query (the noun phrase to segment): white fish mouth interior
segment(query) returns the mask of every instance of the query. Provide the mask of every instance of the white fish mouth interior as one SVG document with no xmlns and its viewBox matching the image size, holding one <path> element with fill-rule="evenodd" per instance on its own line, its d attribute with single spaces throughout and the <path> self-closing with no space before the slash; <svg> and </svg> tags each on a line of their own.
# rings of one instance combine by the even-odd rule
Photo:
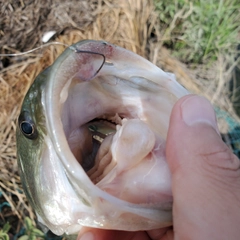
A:
<svg viewBox="0 0 240 240">
<path fill-rule="evenodd" d="M 68 121 L 64 128 L 70 149 L 89 177 L 96 185 L 104 176 L 103 171 L 111 162 L 112 157 L 110 151 L 111 146 L 113 141 L 113 137 L 118 129 L 122 126 L 122 121 L 126 121 L 130 119 L 139 119 L 135 110 L 136 106 L 132 105 L 124 106 L 121 98 L 112 96 L 112 100 L 111 97 L 111 93 L 105 95 L 101 94 L 98 97 L 91 93 L 96 93 L 95 87 L 101 87 L 105 84 L 103 78 L 97 78 L 88 82 L 84 82 L 73 84 L 70 87 L 68 94 L 69 97 L 64 105 L 63 112 L 68 111 Z M 69 110 L 67 109 L 76 108 L 72 106 L 77 102 L 78 106 L 77 106 L 79 113 L 69 112 Z M 117 104 L 110 105 L 107 101 L 109 96 L 111 100 L 117 103 Z M 79 125 L 75 125 L 75 120 L 71 119 L 69 122 L 69 117 L 78 119 Z M 77 88 L 79 89 L 78 94 L 80 95 L 75 94 Z M 83 116 L 81 119 L 80 115 L 81 111 Z M 126 80 L 118 79 L 118 81 L 124 81 Z M 97 108 L 104 110 L 100 112 Z M 100 84 L 95 84 L 98 80 Z M 65 118 L 63 115 L 63 122 Z M 74 123 L 70 126 L 73 121 Z"/>
<path fill-rule="evenodd" d="M 62 90 L 63 101 L 61 118 L 66 137 L 69 147 L 76 159 L 80 164 L 94 184 L 111 194 L 122 199 L 133 203 L 152 204 L 158 205 L 159 201 L 167 203 L 165 207 L 170 209 L 172 200 L 170 175 L 167 164 L 165 160 L 165 140 L 169 117 L 172 103 L 169 99 L 170 94 L 160 86 L 144 78 L 140 77 L 134 75 L 128 79 L 122 78 L 117 75 L 114 69 L 107 70 L 115 66 L 110 62 L 106 62 L 103 67 L 103 74 L 99 74 L 90 81 L 82 81 L 77 77 L 72 79 L 70 84 Z M 149 190 L 158 189 L 150 196 L 138 196 L 140 188 L 148 187 L 148 185 L 152 185 Z M 161 178 L 156 179 L 155 169 L 162 169 L 157 175 L 161 174 Z M 127 183 L 130 181 L 134 186 L 136 190 L 132 192 Z M 156 107 L 160 112 L 156 117 Z"/>
</svg>

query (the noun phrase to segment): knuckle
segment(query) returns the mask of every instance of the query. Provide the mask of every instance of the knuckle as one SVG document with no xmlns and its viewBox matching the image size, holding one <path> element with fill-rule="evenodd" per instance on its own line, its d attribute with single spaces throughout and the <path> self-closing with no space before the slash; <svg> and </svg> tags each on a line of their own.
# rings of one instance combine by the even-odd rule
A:
<svg viewBox="0 0 240 240">
<path fill-rule="evenodd" d="M 211 178 L 215 178 L 220 183 L 224 182 L 225 184 L 229 183 L 230 184 L 232 183 L 240 185 L 240 161 L 237 157 L 237 156 L 233 154 L 229 148 L 225 144 L 224 148 L 222 144 L 222 146 L 213 148 L 211 152 L 203 154 L 202 155 L 203 163 L 202 161 L 203 167 L 207 173 L 211 175 Z"/>
<path fill-rule="evenodd" d="M 212 148 L 212 151 L 202 154 L 202 156 L 208 164 L 218 168 L 233 170 L 237 170 L 239 167 L 240 160 L 234 155 L 228 147 L 224 144 L 225 145 L 214 147 L 216 148 Z"/>
</svg>

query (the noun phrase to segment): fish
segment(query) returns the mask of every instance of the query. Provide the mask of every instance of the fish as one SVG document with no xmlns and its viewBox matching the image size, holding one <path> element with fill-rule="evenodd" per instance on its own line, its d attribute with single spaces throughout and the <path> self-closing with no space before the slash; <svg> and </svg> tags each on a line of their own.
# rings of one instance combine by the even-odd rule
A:
<svg viewBox="0 0 240 240">
<path fill-rule="evenodd" d="M 16 133 L 18 167 L 24 191 L 32 207 L 36 213 L 38 221 L 57 235 L 68 234 L 75 234 L 84 226 L 106 229 L 111 229 L 133 231 L 155 229 L 172 225 L 172 207 L 173 199 L 171 189 L 171 176 L 165 154 L 165 146 L 171 111 L 176 101 L 189 93 L 183 86 L 176 81 L 174 74 L 165 72 L 144 58 L 130 51 L 105 41 L 83 40 L 70 46 L 58 57 L 54 63 L 37 76 L 24 98 L 18 119 Z"/>
</svg>

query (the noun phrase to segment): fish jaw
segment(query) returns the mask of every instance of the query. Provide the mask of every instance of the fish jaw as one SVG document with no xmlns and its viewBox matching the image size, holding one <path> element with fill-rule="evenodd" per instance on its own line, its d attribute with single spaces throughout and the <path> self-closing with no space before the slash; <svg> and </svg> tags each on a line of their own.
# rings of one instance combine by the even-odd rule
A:
<svg viewBox="0 0 240 240">
<path fill-rule="evenodd" d="M 165 142 L 171 109 L 178 98 L 189 93 L 176 82 L 172 75 L 166 73 L 146 60 L 135 54 L 119 47 L 102 41 L 82 41 L 68 48 L 55 62 L 50 68 L 42 86 L 41 98 L 36 104 L 41 105 L 41 114 L 44 118 L 45 131 L 40 131 L 42 140 L 38 147 L 41 151 L 27 157 L 37 159 L 38 165 L 32 162 L 36 177 L 33 188 L 29 188 L 30 177 L 27 171 L 23 171 L 26 160 L 22 153 L 21 142 L 25 141 L 18 129 L 18 147 L 19 163 L 23 181 L 27 183 L 25 189 L 40 220 L 44 224 L 56 234 L 60 235 L 64 233 L 71 234 L 78 232 L 82 226 L 133 231 L 154 229 L 171 225 L 172 221 L 171 206 L 172 202 L 170 173 L 165 156 Z M 108 136 L 103 142 L 111 141 L 107 144 L 111 159 L 111 167 L 107 166 L 100 181 L 94 183 L 81 165 L 81 161 L 76 156 L 82 153 L 77 146 L 83 144 L 83 139 L 88 139 L 90 135 L 85 124 L 96 118 L 106 115 L 111 115 L 115 113 L 121 116 L 114 137 Z M 28 109 L 29 95 L 27 95 L 23 105 L 23 109 Z M 126 138 L 131 140 L 129 146 L 123 144 Z M 38 120 L 32 110 L 32 114 L 38 128 Z M 140 129 L 129 134 L 129 130 L 135 130 L 137 125 Z M 139 188 L 144 194 L 139 196 Z M 27 141 L 25 145 L 29 145 L 31 141 Z M 136 146 L 144 150 L 140 152 Z M 123 156 L 123 152 L 130 153 Z M 160 172 L 162 177 L 158 178 Z"/>
</svg>

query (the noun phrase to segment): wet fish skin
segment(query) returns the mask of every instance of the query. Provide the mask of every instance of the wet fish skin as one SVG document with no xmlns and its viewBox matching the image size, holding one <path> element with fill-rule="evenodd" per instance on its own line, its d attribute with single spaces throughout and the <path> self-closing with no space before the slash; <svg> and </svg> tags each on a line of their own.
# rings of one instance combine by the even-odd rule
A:
<svg viewBox="0 0 240 240">
<path fill-rule="evenodd" d="M 38 104 L 41 102 L 47 80 L 47 76 L 50 70 L 51 69 L 47 69 L 39 75 L 31 86 L 27 93 L 23 102 L 20 115 L 18 119 L 18 123 L 16 128 L 17 160 L 18 160 L 19 172 L 24 191 L 30 203 L 33 208 L 37 213 L 42 214 L 41 202 L 39 200 L 37 191 L 39 182 L 35 181 L 39 169 L 41 164 L 41 158 L 40 158 L 44 143 L 43 135 L 45 135 L 47 131 L 46 127 L 45 116 L 41 113 L 43 112 L 43 108 L 41 104 Z M 24 121 L 31 122 L 31 129 L 35 132 L 28 135 L 24 136 L 22 131 L 20 129 L 20 124 Z"/>
<path fill-rule="evenodd" d="M 125 202 L 101 190 L 90 181 L 83 169 L 79 169 L 79 164 L 68 151 L 67 144 L 62 144 L 59 138 L 65 123 L 59 123 L 58 106 L 61 110 L 61 102 L 66 100 L 63 89 L 68 87 L 67 83 L 75 73 L 84 82 L 92 81 L 96 77 L 111 73 L 110 67 L 111 62 L 103 66 L 99 72 L 95 72 L 98 68 L 101 61 L 93 56 L 81 57 L 75 49 L 104 55 L 107 60 L 112 60 L 115 73 L 128 78 L 128 71 L 131 72 L 131 66 L 122 62 L 123 58 L 132 63 L 140 77 L 126 80 L 128 85 L 137 91 L 156 91 L 155 86 L 161 76 L 169 80 L 160 82 L 167 89 L 169 84 L 173 86 L 170 106 L 180 97 L 187 94 L 187 91 L 159 69 L 135 54 L 111 44 L 101 41 L 90 41 L 86 40 L 78 43 L 69 48 L 47 69 L 38 76 L 29 90 L 24 100 L 18 122 L 17 131 L 17 155 L 21 178 L 25 192 L 40 221 L 58 235 L 65 233 L 71 234 L 79 231 L 81 225 L 113 229 L 130 230 L 144 230 L 171 225 L 171 210 L 168 205 L 165 209 L 154 206 L 144 206 Z M 96 62 L 97 66 L 85 64 L 86 58 Z M 148 74 L 156 82 L 150 83 L 147 78 Z M 119 72 L 118 67 L 125 68 L 127 73 Z M 78 73 L 79 64 L 86 65 L 87 69 L 81 67 Z M 25 134 L 22 125 L 24 123 Z M 107 213 L 113 213 L 113 217 Z M 91 72 L 92 67 L 95 71 Z M 65 143 L 65 139 L 61 139 Z"/>
</svg>

